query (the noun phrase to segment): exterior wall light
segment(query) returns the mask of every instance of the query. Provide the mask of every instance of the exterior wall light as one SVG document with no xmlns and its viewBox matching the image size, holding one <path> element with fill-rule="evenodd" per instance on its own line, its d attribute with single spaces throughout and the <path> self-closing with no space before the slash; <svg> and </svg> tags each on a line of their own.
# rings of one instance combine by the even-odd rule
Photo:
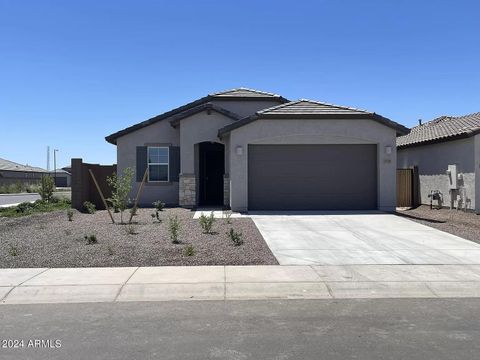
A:
<svg viewBox="0 0 480 360">
<path fill-rule="evenodd" d="M 392 147 L 390 146 L 385 146 L 385 153 L 389 155 L 392 153 Z"/>
<path fill-rule="evenodd" d="M 243 156 L 243 147 L 241 146 L 236 146 L 235 150 L 237 155 L 241 156 L 242 154 Z"/>
</svg>

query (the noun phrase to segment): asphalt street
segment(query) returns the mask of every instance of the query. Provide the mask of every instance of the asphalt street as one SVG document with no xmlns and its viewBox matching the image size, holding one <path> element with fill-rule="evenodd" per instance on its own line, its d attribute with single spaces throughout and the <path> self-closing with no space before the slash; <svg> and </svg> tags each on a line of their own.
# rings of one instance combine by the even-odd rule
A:
<svg viewBox="0 0 480 360">
<path fill-rule="evenodd" d="M 480 299 L 461 299 L 404 299 L 249 301 L 204 301 L 188 302 L 59 304 L 51 305 L 0 305 L 1 333 L 0 359 L 251 359 L 450 359 L 477 359 L 480 349 Z M 15 349 L 7 348 L 23 341 L 23 345 Z"/>
<path fill-rule="evenodd" d="M 38 194 L 16 194 L 14 195 L 4 195 L 0 196 L 0 205 L 15 204 L 16 204 L 29 201 L 34 201 L 41 198 Z"/>
</svg>

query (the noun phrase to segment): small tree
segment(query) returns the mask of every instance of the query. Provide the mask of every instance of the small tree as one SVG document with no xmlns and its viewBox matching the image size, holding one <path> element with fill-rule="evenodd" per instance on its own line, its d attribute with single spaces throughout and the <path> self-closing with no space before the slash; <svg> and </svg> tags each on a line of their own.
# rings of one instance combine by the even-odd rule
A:
<svg viewBox="0 0 480 360">
<path fill-rule="evenodd" d="M 43 176 L 42 175 L 41 184 L 38 191 L 43 201 L 48 202 L 52 199 L 53 194 L 55 186 L 54 185 L 54 181 L 52 177 L 47 175 Z"/>
<path fill-rule="evenodd" d="M 134 175 L 134 170 L 129 167 L 123 170 L 123 174 L 119 176 L 115 173 L 110 177 L 107 177 L 107 181 L 108 185 L 112 188 L 112 195 L 108 200 L 114 208 L 117 208 L 120 212 L 121 222 L 123 225 L 123 213 L 127 208 L 130 203 L 130 200 L 128 196 L 132 189 L 132 182 Z"/>
</svg>

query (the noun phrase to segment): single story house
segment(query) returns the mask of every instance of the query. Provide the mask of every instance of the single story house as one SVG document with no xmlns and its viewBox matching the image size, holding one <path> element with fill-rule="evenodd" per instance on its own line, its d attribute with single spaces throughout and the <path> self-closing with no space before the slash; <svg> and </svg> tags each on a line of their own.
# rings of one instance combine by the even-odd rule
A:
<svg viewBox="0 0 480 360">
<path fill-rule="evenodd" d="M 480 201 L 476 201 L 475 194 L 480 194 L 480 113 L 474 113 L 463 116 L 442 116 L 412 128 L 410 133 L 397 138 L 397 148 L 398 168 L 404 168 L 417 167 L 419 176 L 419 197 L 422 204 L 429 204 L 431 191 L 439 191 L 443 200 L 443 206 L 455 206 L 466 207 L 480 214 Z"/>
<path fill-rule="evenodd" d="M 47 174 L 46 170 L 40 168 L 27 165 L 23 165 L 15 162 L 0 158 L 0 185 L 9 185 L 18 183 L 27 184 L 32 184 L 37 183 L 41 180 L 42 176 Z"/>
<path fill-rule="evenodd" d="M 377 209 L 390 212 L 396 208 L 396 136 L 408 133 L 407 128 L 373 112 L 309 100 L 290 101 L 280 95 L 244 88 L 240 88 L 212 94 L 107 136 L 106 141 L 117 146 L 117 164 L 119 173 L 128 166 L 136 170 L 135 187 L 132 192 L 134 196 L 147 168 L 149 171 L 140 204 L 149 206 L 157 199 L 169 204 L 191 208 L 201 206 L 226 206 L 235 211 L 262 210 L 362 210 Z"/>
<path fill-rule="evenodd" d="M 58 187 L 71 187 L 71 173 L 63 168 L 59 169 L 58 169 L 50 171 L 49 174 L 53 179 L 54 177 L 55 186 Z"/>
</svg>

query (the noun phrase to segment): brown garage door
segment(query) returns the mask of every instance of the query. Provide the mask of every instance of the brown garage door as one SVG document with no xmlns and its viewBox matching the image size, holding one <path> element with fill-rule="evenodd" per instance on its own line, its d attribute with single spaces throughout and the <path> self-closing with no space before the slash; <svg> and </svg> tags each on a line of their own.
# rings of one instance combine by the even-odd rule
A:
<svg viewBox="0 0 480 360">
<path fill-rule="evenodd" d="M 250 210 L 358 210 L 377 209 L 377 186 L 376 145 L 248 145 L 248 198 Z"/>
</svg>

